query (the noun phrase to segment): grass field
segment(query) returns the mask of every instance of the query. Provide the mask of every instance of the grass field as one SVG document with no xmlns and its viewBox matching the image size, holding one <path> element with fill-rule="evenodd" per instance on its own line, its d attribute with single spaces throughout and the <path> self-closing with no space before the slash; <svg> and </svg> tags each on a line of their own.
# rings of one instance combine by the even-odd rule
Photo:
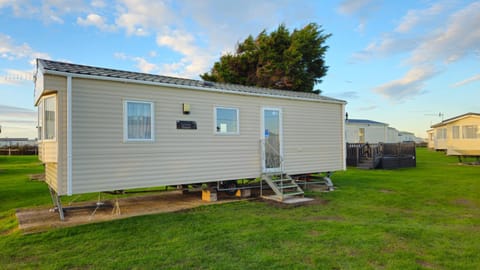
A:
<svg viewBox="0 0 480 270">
<path fill-rule="evenodd" d="M 18 230 L 14 213 L 16 208 L 50 204 L 48 189 L 44 183 L 28 181 L 28 174 L 41 172 L 42 168 L 34 157 L 0 157 L 0 269 L 258 269 L 480 269 L 480 166 L 458 165 L 457 159 L 423 149 L 417 149 L 417 168 L 393 170 L 358 170 L 354 168 L 334 174 L 333 180 L 338 189 L 330 193 L 309 193 L 308 196 L 317 197 L 321 203 L 295 208 L 279 208 L 261 201 L 244 201 L 221 205 L 206 206 L 183 212 L 146 216 L 56 230 L 32 235 L 23 235 Z"/>
</svg>

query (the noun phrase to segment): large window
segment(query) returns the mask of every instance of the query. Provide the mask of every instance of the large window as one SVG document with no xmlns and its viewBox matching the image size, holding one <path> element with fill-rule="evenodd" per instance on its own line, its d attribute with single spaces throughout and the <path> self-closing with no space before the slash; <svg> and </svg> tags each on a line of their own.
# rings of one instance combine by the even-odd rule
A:
<svg viewBox="0 0 480 270">
<path fill-rule="evenodd" d="M 437 133 L 436 135 L 437 139 L 446 139 L 447 137 L 447 129 L 445 128 L 439 128 L 438 130 L 437 128 Z"/>
<path fill-rule="evenodd" d="M 466 126 L 462 126 L 462 137 L 465 139 L 475 139 L 479 136 L 477 135 L 478 131 L 478 126 L 476 125 L 464 125 Z"/>
<path fill-rule="evenodd" d="M 452 138 L 455 139 L 459 139 L 460 137 L 460 130 L 459 126 L 452 126 Z"/>
<path fill-rule="evenodd" d="M 124 139 L 127 141 L 154 141 L 154 105 L 152 102 L 134 101 L 124 101 Z"/>
<path fill-rule="evenodd" d="M 54 95 L 53 97 L 49 97 L 44 99 L 44 105 L 43 103 L 44 111 L 44 120 L 43 118 L 44 124 L 44 137 L 42 137 L 46 140 L 53 140 L 55 139 L 56 129 L 56 98 Z"/>
<path fill-rule="evenodd" d="M 238 109 L 234 108 L 215 107 L 215 112 L 216 134 L 239 134 L 239 113 Z"/>
</svg>

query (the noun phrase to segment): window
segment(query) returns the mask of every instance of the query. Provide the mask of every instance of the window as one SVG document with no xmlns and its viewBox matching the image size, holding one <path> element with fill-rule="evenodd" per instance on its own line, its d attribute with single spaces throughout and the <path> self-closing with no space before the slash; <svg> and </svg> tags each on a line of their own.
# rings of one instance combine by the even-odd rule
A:
<svg viewBox="0 0 480 270">
<path fill-rule="evenodd" d="M 437 139 L 446 139 L 447 137 L 446 132 L 446 128 L 439 128 L 441 129 L 437 129 Z"/>
<path fill-rule="evenodd" d="M 467 126 L 462 126 L 462 137 L 465 139 L 475 139 L 479 136 L 477 136 L 478 130 L 478 126 L 476 125 L 465 125 Z"/>
<path fill-rule="evenodd" d="M 44 99 L 44 120 L 43 118 L 44 124 L 44 134 L 43 138 L 46 140 L 53 140 L 55 139 L 56 119 L 55 121 L 56 111 L 56 98 L 54 95 L 53 97 L 49 97 Z"/>
<path fill-rule="evenodd" d="M 41 100 L 38 105 L 38 122 L 37 126 L 38 132 L 38 140 L 42 140 L 43 138 L 43 128 L 42 130 L 43 124 L 43 100 Z"/>
<path fill-rule="evenodd" d="M 359 128 L 359 134 L 358 132 L 359 138 L 359 143 L 365 143 L 365 128 Z"/>
<path fill-rule="evenodd" d="M 239 116 L 238 109 L 234 108 L 215 107 L 215 111 L 216 133 L 219 134 L 239 134 Z"/>
<path fill-rule="evenodd" d="M 124 137 L 125 141 L 154 141 L 154 118 L 154 106 L 152 102 L 132 101 L 124 101 Z"/>
<path fill-rule="evenodd" d="M 459 139 L 460 137 L 460 131 L 459 126 L 453 126 L 452 129 L 452 138 L 455 139 Z"/>
</svg>

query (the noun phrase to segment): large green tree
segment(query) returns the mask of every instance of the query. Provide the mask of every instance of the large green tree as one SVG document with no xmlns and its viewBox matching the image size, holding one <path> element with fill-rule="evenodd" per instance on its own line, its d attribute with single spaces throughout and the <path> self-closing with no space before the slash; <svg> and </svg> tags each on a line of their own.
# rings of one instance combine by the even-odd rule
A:
<svg viewBox="0 0 480 270">
<path fill-rule="evenodd" d="M 314 23 L 310 23 L 301 29 L 291 32 L 282 24 L 274 31 L 268 34 L 265 29 L 255 39 L 251 35 L 242 42 L 237 44 L 235 53 L 223 55 L 214 65 L 209 73 L 205 73 L 199 76 L 207 81 L 230 83 L 271 88 L 308 92 L 312 91 L 320 92 L 314 89 L 315 84 L 322 82 L 321 78 L 326 75 L 328 68 L 325 64 L 324 56 L 328 48 L 324 43 L 332 35 L 323 33 L 322 27 Z"/>
</svg>

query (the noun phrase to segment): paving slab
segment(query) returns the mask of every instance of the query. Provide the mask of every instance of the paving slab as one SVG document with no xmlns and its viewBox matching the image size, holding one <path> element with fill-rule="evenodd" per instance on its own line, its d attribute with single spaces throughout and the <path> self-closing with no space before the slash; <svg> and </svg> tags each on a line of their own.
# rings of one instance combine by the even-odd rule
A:
<svg viewBox="0 0 480 270">
<path fill-rule="evenodd" d="M 16 214 L 19 225 L 19 229 L 25 234 L 41 232 L 56 228 L 70 227 L 79 225 L 106 221 L 144 215 L 181 211 L 205 205 L 209 205 L 227 203 L 246 199 L 231 196 L 225 197 L 221 197 L 216 201 L 208 202 L 202 201 L 200 192 L 193 192 L 184 194 L 180 191 L 168 191 L 152 195 L 148 195 L 106 200 L 99 204 L 95 201 L 74 203 L 70 205 L 64 205 L 65 211 L 65 219 L 61 222 L 58 212 L 52 211 L 52 207 L 43 207 L 27 209 L 17 209 Z"/>
</svg>

